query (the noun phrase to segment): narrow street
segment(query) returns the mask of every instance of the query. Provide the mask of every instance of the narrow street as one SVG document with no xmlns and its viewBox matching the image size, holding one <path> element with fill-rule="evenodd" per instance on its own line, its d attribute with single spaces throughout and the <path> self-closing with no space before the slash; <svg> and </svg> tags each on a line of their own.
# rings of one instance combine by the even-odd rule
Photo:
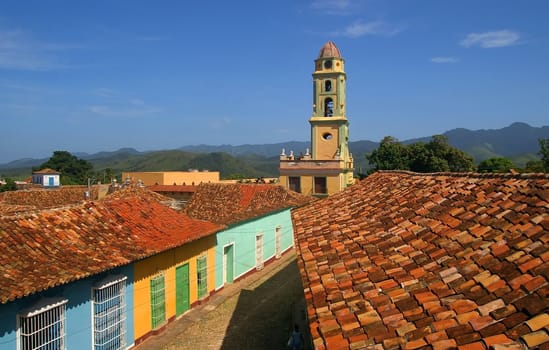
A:
<svg viewBox="0 0 549 350">
<path fill-rule="evenodd" d="M 153 336 L 137 347 L 137 349 L 169 350 L 184 349 L 192 350 L 201 349 L 215 350 L 246 349 L 287 349 L 286 344 L 294 322 L 299 323 L 302 329 L 306 328 L 304 317 L 305 307 L 302 288 L 294 251 L 287 252 L 281 259 L 266 266 L 263 270 L 250 275 L 214 294 L 208 302 L 193 309 L 168 326 L 166 330 L 157 336 Z"/>
</svg>

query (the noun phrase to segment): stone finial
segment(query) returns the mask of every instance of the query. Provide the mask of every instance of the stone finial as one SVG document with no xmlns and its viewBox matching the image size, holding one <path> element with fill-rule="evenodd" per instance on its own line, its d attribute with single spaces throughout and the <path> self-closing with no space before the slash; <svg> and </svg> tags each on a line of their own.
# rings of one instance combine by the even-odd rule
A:
<svg viewBox="0 0 549 350">
<path fill-rule="evenodd" d="M 285 148 L 282 148 L 282 150 L 280 156 L 286 156 L 285 152 Z"/>
<path fill-rule="evenodd" d="M 305 156 L 309 156 L 310 155 L 310 151 L 309 148 L 306 148 L 306 152 Z"/>
<path fill-rule="evenodd" d="M 290 150 L 290 155 L 288 156 L 293 157 L 294 155 L 293 150 Z"/>
</svg>

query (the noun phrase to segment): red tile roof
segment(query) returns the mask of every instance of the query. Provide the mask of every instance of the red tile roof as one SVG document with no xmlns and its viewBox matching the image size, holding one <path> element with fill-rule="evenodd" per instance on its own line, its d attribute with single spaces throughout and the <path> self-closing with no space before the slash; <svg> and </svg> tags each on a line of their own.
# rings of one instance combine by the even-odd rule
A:
<svg viewBox="0 0 549 350">
<path fill-rule="evenodd" d="M 34 171 L 33 174 L 55 174 L 59 175 L 62 174 L 58 171 L 54 170 L 50 168 L 46 168 L 36 171 Z"/>
<path fill-rule="evenodd" d="M 224 228 L 220 225 L 190 218 L 163 205 L 151 196 L 118 193 L 117 195 L 101 201 L 92 201 L 70 207 L 0 217 L 0 265 L 2 269 L 0 276 L 0 304 L 37 292 L 99 273 L 170 249 L 212 234 Z"/>
<path fill-rule="evenodd" d="M 482 349 L 502 343 L 533 348 L 542 344 L 547 349 L 549 338 L 549 176 L 541 174 L 520 175 L 444 174 L 418 174 L 406 172 L 378 172 L 340 193 L 292 211 L 297 244 L 298 261 L 303 281 L 311 332 L 316 349 L 355 349 L 370 346 L 380 348 Z"/>
<path fill-rule="evenodd" d="M 51 208 L 79 203 L 85 201 L 85 192 L 89 190 L 87 186 L 63 186 L 63 187 L 52 189 L 43 189 L 45 188 L 11 191 L 0 193 L 0 213 L 14 212 L 11 209 L 18 206 L 21 211 Z M 93 187 L 91 195 L 93 199 L 97 196 L 97 189 Z"/>
<path fill-rule="evenodd" d="M 194 193 L 196 190 L 196 186 L 188 185 L 152 185 L 147 187 L 148 190 L 160 193 L 165 192 L 177 192 L 190 193 Z"/>
<path fill-rule="evenodd" d="M 222 224 L 228 225 L 260 216 L 283 209 L 298 206 L 315 200 L 315 198 L 284 189 L 280 186 L 265 184 L 235 184 L 203 183 L 198 186 L 196 192 L 187 204 L 184 210 L 189 216 Z"/>
</svg>

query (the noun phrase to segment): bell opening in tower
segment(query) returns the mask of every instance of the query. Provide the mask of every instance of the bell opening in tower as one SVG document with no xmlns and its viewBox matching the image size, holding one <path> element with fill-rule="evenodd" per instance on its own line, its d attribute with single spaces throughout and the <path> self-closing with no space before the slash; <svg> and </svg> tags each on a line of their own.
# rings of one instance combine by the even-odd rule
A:
<svg viewBox="0 0 549 350">
<path fill-rule="evenodd" d="M 325 99 L 324 108 L 324 116 L 327 117 L 332 117 L 333 115 L 333 108 L 334 104 L 332 99 L 331 98 L 327 98 Z"/>
</svg>

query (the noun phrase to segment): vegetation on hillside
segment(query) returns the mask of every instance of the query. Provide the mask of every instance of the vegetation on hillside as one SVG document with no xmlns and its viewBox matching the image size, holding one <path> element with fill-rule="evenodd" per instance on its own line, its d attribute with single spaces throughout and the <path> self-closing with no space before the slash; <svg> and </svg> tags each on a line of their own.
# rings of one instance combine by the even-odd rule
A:
<svg viewBox="0 0 549 350">
<path fill-rule="evenodd" d="M 398 169 L 424 173 L 433 172 L 465 172 L 474 170 L 475 166 L 472 158 L 464 152 L 457 149 L 449 145 L 446 137 L 441 135 L 435 135 L 429 143 L 419 142 L 408 145 L 401 144 L 396 138 L 389 136 L 385 137 L 381 142 L 378 148 L 365 157 L 373 167 L 370 171 L 383 170 L 393 170 Z"/>
</svg>

